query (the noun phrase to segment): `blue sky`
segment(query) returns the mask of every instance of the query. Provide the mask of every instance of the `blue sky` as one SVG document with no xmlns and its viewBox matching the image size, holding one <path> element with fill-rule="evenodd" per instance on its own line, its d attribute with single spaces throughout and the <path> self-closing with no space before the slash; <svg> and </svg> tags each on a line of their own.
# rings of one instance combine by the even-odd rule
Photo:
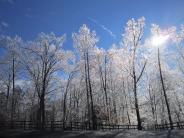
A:
<svg viewBox="0 0 184 138">
<path fill-rule="evenodd" d="M 146 17 L 146 29 L 148 33 L 151 22 L 152 23 L 156 23 L 164 27 L 167 27 L 173 25 L 179 26 L 180 24 L 184 23 L 184 0 L 0 0 L 0 34 L 8 35 L 13 36 L 17 35 L 21 36 L 24 40 L 32 40 L 36 38 L 37 34 L 41 32 L 48 33 L 53 32 L 58 35 L 67 34 L 67 40 L 64 46 L 67 49 L 72 49 L 72 37 L 71 39 L 72 32 L 77 32 L 82 24 L 87 24 L 92 30 L 96 30 L 97 34 L 100 38 L 100 42 L 98 43 L 98 47 L 102 47 L 106 49 L 111 47 L 112 43 L 117 43 L 121 40 L 121 35 L 123 31 L 127 21 L 131 18 L 138 18 L 142 16 Z"/>
</svg>

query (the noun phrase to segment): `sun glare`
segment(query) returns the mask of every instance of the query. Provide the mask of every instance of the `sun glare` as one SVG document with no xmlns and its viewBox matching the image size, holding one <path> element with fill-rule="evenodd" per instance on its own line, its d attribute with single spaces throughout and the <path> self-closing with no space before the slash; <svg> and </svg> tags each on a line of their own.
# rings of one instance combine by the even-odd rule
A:
<svg viewBox="0 0 184 138">
<path fill-rule="evenodd" d="M 151 42 L 152 46 L 158 47 L 164 45 L 167 41 L 169 39 L 169 35 L 154 35 L 153 37 L 152 35 Z"/>
</svg>

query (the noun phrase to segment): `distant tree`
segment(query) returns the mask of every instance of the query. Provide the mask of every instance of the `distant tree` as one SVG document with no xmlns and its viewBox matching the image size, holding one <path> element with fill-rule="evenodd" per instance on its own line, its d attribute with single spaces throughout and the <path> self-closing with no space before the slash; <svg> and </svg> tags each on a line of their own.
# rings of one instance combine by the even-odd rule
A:
<svg viewBox="0 0 184 138">
<path fill-rule="evenodd" d="M 11 86 L 12 88 L 12 94 L 10 116 L 10 120 L 12 121 L 14 120 L 15 106 L 15 86 L 16 77 L 17 73 L 20 68 L 20 49 L 23 44 L 23 42 L 21 38 L 17 36 L 13 38 L 6 36 L 2 36 L 0 37 L 0 41 L 1 49 L 2 47 L 5 51 L 4 55 L 1 60 L 1 72 L 0 72 L 2 77 L 3 77 L 4 84 L 7 88 L 6 97 L 6 111 L 7 109 L 7 108 L 10 96 Z"/>
</svg>

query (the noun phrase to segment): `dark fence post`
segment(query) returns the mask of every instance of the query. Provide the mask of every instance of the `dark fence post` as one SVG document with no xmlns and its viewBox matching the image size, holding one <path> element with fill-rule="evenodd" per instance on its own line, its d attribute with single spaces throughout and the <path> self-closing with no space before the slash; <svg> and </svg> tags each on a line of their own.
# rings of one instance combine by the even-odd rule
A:
<svg viewBox="0 0 184 138">
<path fill-rule="evenodd" d="M 26 130 L 26 121 L 24 121 L 23 124 L 24 130 Z"/>
<path fill-rule="evenodd" d="M 87 123 L 85 121 L 85 130 L 87 130 Z"/>
<path fill-rule="evenodd" d="M 72 129 L 72 121 L 71 123 L 71 131 Z"/>
<path fill-rule="evenodd" d="M 177 128 L 180 128 L 180 125 L 178 121 L 177 124 Z"/>
<path fill-rule="evenodd" d="M 54 128 L 54 123 L 55 122 L 51 121 L 51 129 L 53 132 Z"/>
</svg>

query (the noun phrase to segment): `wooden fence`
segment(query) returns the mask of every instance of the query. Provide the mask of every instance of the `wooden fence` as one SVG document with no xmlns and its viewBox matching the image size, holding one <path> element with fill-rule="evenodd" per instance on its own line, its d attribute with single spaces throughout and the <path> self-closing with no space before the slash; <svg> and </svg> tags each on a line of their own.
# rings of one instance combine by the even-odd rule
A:
<svg viewBox="0 0 184 138">
<path fill-rule="evenodd" d="M 64 126 L 66 127 L 64 129 L 63 126 L 63 122 L 61 121 L 48 121 L 50 122 L 45 122 L 45 129 L 56 130 L 70 130 L 74 131 L 87 130 L 91 130 L 93 125 L 85 122 L 66 122 Z M 4 122 L 0 122 L 0 129 L 4 129 L 17 128 L 15 129 L 19 128 L 20 130 L 20 128 L 25 130 L 30 129 L 39 129 L 40 127 L 39 123 L 30 121 L 12 121 L 14 122 L 6 121 L 2 121 Z M 123 125 L 105 124 L 97 124 L 96 127 L 97 130 L 115 130 L 132 129 L 137 129 L 137 125 Z"/>
<path fill-rule="evenodd" d="M 158 130 L 166 130 L 170 129 L 170 124 L 157 124 L 156 126 L 155 124 L 155 129 Z M 173 125 L 173 129 L 184 129 L 184 122 L 174 122 Z"/>
<path fill-rule="evenodd" d="M 76 131 L 87 130 L 91 130 L 93 125 L 85 122 L 65 122 L 65 128 L 63 128 L 63 122 L 61 121 L 48 121 L 46 122 L 45 123 L 45 129 L 52 130 L 67 130 Z M 28 121 L 12 121 L 14 122 L 8 121 L 1 121 L 0 124 L 0 129 L 14 129 L 14 128 L 18 129 L 22 129 L 26 130 L 31 129 L 40 129 L 40 125 L 38 122 Z M 133 129 L 137 129 L 137 125 L 124 125 L 106 124 L 97 124 L 96 126 L 96 130 L 116 130 Z M 150 126 L 145 126 L 144 125 L 143 130 L 166 130 L 170 129 L 170 124 L 156 124 L 158 125 Z M 173 129 L 184 129 L 184 122 L 174 122 L 173 125 Z"/>
</svg>

